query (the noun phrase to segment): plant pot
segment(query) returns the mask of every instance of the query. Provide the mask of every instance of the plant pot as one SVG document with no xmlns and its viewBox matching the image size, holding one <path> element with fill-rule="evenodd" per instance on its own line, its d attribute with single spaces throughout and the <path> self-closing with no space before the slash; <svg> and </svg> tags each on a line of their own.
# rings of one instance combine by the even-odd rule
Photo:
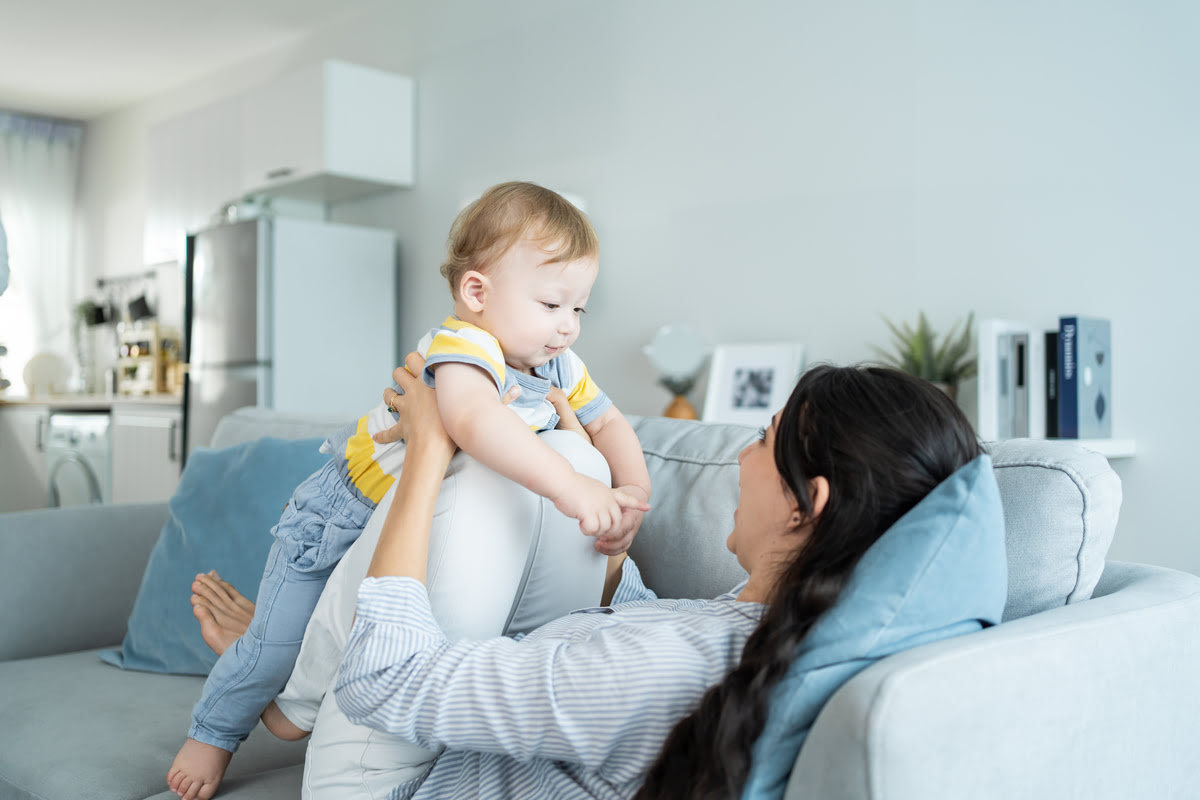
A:
<svg viewBox="0 0 1200 800">
<path fill-rule="evenodd" d="M 953 401 L 957 402 L 957 391 L 958 385 L 954 384 L 939 382 L 933 382 L 933 385 L 944 393 Z"/>
<path fill-rule="evenodd" d="M 663 413 L 664 417 L 670 418 L 694 420 L 698 419 L 698 414 L 695 408 L 685 396 L 681 395 L 676 395 Z"/>
</svg>

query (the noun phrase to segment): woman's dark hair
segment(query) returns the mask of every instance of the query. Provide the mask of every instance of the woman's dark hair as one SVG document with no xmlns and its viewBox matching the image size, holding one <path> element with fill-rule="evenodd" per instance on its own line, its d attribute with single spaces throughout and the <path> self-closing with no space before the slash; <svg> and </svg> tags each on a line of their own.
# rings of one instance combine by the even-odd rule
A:
<svg viewBox="0 0 1200 800">
<path fill-rule="evenodd" d="M 637 800 L 737 798 L 750 772 L 752 748 L 766 723 L 770 693 L 787 672 L 802 640 L 822 614 L 834 605 L 858 561 L 880 536 L 942 481 L 983 452 L 971 427 L 957 406 L 932 384 L 897 370 L 869 366 L 841 367 L 821 365 L 804 373 L 780 415 L 775 434 L 774 459 L 786 490 L 795 496 L 803 513 L 811 513 L 810 479 L 822 475 L 829 481 L 829 497 L 808 538 L 781 573 L 760 623 L 747 641 L 739 664 L 718 684 L 704 694 L 696 711 L 675 725 L 637 796 Z"/>
</svg>

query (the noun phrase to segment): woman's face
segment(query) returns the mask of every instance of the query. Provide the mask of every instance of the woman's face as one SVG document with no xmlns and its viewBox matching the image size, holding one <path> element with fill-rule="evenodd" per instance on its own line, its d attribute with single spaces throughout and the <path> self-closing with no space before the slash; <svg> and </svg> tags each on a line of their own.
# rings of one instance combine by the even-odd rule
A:
<svg viewBox="0 0 1200 800">
<path fill-rule="evenodd" d="M 752 577 L 767 574 L 790 557 L 805 539 L 795 533 L 801 519 L 798 501 L 784 485 L 775 463 L 774 452 L 778 413 L 761 435 L 739 453 L 739 503 L 734 515 L 734 528 L 727 540 L 727 548 L 736 555 L 740 564 Z"/>
</svg>

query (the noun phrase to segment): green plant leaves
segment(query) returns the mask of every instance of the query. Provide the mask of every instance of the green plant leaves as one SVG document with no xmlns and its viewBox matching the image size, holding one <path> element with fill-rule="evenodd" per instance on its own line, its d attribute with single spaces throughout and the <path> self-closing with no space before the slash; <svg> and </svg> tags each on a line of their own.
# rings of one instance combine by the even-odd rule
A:
<svg viewBox="0 0 1200 800">
<path fill-rule="evenodd" d="M 872 347 L 883 359 L 886 364 L 935 383 L 955 384 L 975 374 L 977 364 L 972 352 L 973 311 L 968 316 L 960 329 L 957 321 L 940 341 L 923 311 L 919 313 L 915 328 L 907 322 L 896 325 L 884 315 L 883 319 L 893 335 L 892 352 L 876 347 Z"/>
</svg>

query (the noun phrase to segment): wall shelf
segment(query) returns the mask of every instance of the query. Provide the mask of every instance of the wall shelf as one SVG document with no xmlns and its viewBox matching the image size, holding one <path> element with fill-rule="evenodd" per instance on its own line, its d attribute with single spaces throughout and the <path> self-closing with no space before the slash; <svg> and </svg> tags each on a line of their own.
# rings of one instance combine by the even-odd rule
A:
<svg viewBox="0 0 1200 800">
<path fill-rule="evenodd" d="M 1111 439 L 1080 439 L 1074 440 L 1084 447 L 1099 453 L 1110 459 L 1121 458 L 1129 458 L 1134 456 L 1136 452 L 1136 440 L 1129 438 Z"/>
</svg>

